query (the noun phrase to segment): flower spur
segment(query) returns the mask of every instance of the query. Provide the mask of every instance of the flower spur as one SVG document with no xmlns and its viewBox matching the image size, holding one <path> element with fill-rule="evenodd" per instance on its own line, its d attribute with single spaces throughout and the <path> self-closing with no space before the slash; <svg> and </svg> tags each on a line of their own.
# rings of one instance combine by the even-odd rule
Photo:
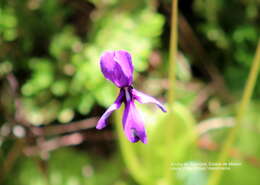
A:
<svg viewBox="0 0 260 185">
<path fill-rule="evenodd" d="M 143 143 L 147 143 L 147 137 L 146 132 L 142 118 L 136 108 L 134 101 L 136 100 L 141 103 L 155 103 L 163 112 L 167 112 L 165 108 L 159 101 L 152 97 L 145 94 L 134 89 L 132 85 L 133 81 L 133 72 L 134 68 L 131 56 L 127 51 L 120 50 L 118 51 L 107 51 L 103 53 L 100 60 L 101 70 L 106 79 L 112 81 L 116 86 L 120 88 L 120 91 L 118 96 L 114 103 L 108 108 L 99 120 L 96 127 L 98 129 L 102 129 L 107 126 L 107 120 L 114 110 L 121 108 L 120 107 L 123 102 L 125 106 L 123 117 L 123 127 L 125 134 L 129 141 L 134 142 L 138 142 L 140 139 Z"/>
</svg>

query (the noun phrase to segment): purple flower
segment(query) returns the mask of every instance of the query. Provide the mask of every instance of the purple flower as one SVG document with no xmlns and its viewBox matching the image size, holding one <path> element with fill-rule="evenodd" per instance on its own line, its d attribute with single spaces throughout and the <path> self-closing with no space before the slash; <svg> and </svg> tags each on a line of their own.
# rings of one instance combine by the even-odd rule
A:
<svg viewBox="0 0 260 185">
<path fill-rule="evenodd" d="M 125 108 L 123 116 L 123 128 L 128 140 L 132 142 L 136 142 L 140 140 L 144 143 L 147 143 L 147 139 L 146 132 L 142 119 L 135 105 L 134 100 L 136 100 L 141 103 L 155 103 L 164 113 L 166 110 L 162 104 L 154 98 L 143 93 L 138 91 L 132 87 L 133 77 L 133 72 L 134 68 L 132 62 L 131 55 L 126 51 L 120 50 L 118 51 L 108 51 L 103 53 L 100 60 L 101 69 L 106 79 L 112 81 L 116 86 L 120 88 L 120 92 L 117 98 L 114 103 L 110 106 L 102 116 L 98 122 L 96 128 L 98 129 L 102 129 L 107 126 L 107 120 L 111 113 L 120 107 L 123 102 L 125 104 Z"/>
</svg>

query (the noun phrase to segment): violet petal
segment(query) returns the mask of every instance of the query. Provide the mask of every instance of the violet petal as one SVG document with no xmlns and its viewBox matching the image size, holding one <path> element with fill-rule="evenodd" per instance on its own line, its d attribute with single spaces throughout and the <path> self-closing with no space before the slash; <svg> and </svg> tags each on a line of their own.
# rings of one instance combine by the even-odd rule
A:
<svg viewBox="0 0 260 185">
<path fill-rule="evenodd" d="M 123 126 L 125 134 L 130 142 L 136 142 L 140 140 L 144 143 L 146 144 L 147 142 L 147 138 L 145 129 L 142 118 L 137 110 L 133 101 L 129 101 L 131 102 L 126 102 L 123 118 Z"/>
<path fill-rule="evenodd" d="M 166 109 L 159 101 L 152 97 L 141 92 L 136 90 L 137 89 L 132 89 L 132 94 L 135 100 L 136 99 L 138 102 L 143 103 L 153 103 L 157 105 L 163 112 L 167 112 Z"/>
<path fill-rule="evenodd" d="M 105 78 L 111 81 L 117 86 L 121 88 L 122 87 L 128 86 L 132 84 L 133 78 L 133 66 L 131 56 L 128 52 L 121 50 L 117 51 L 105 51 L 101 57 L 100 62 L 102 73 L 104 74 Z"/>
<path fill-rule="evenodd" d="M 112 114 L 112 112 L 118 109 L 121 105 L 123 101 L 124 97 L 124 91 L 122 90 L 120 90 L 120 92 L 116 100 L 105 112 L 101 117 L 98 122 L 96 126 L 96 129 L 102 129 L 107 126 L 107 121 L 108 117 Z"/>
</svg>

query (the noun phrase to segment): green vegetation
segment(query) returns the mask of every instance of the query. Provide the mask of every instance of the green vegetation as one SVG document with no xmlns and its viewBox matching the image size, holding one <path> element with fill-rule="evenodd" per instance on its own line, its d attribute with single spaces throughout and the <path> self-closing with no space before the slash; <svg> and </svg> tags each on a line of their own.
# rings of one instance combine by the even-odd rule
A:
<svg viewBox="0 0 260 185">
<path fill-rule="evenodd" d="M 155 185 L 202 185 L 259 184 L 260 164 L 260 118 L 259 114 L 260 104 L 260 81 L 258 76 L 260 57 L 260 4 L 258 0 L 246 0 L 242 1 L 208 0 L 180 1 L 173 6 L 171 0 L 1 0 L 0 5 L 0 184 L 37 185 Z M 101 131 L 94 130 L 95 124 L 104 111 L 114 100 L 117 94 L 114 85 L 106 80 L 100 70 L 99 59 L 103 51 L 122 49 L 132 53 L 135 69 L 133 85 L 164 102 L 168 110 L 168 114 L 163 114 L 152 106 L 137 105 L 142 112 L 148 135 L 148 144 L 131 143 L 125 138 L 122 127 L 122 109 L 109 121 L 112 126 Z M 227 170 L 197 169 L 198 165 L 218 163 L 227 168 L 223 162 L 239 164 Z M 195 167 L 190 170 L 175 170 L 184 164 Z"/>
</svg>

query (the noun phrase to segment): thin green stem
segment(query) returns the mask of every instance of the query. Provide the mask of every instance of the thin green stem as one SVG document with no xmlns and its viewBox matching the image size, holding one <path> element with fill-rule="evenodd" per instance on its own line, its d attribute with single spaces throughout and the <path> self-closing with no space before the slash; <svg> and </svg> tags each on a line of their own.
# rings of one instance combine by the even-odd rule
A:
<svg viewBox="0 0 260 185">
<path fill-rule="evenodd" d="M 219 156 L 218 161 L 219 162 L 224 162 L 228 159 L 228 155 L 231 147 L 234 141 L 235 141 L 236 135 L 241 125 L 243 117 L 245 113 L 252 95 L 253 91 L 259 71 L 260 63 L 260 41 L 259 39 L 256 52 L 247 82 L 244 91 L 242 99 L 238 108 L 237 114 L 236 117 L 236 123 L 234 127 L 229 132 L 225 142 Z M 223 171 L 221 170 L 217 170 L 213 172 L 209 178 L 208 185 L 217 185 L 219 182 Z"/>
<path fill-rule="evenodd" d="M 174 103 L 175 97 L 174 89 L 176 81 L 176 74 L 175 76 L 176 71 L 176 67 L 177 49 L 178 32 L 177 28 L 178 22 L 178 0 L 173 0 L 172 3 L 172 8 L 171 27 L 170 41 L 169 56 L 169 68 L 168 75 L 169 85 L 168 100 L 168 104 L 171 105 Z M 169 106 L 170 110 L 171 109 L 170 107 L 172 106 Z"/>
<path fill-rule="evenodd" d="M 168 79 L 169 83 L 168 100 L 169 118 L 165 124 L 166 137 L 164 138 L 166 139 L 165 144 L 166 142 L 165 147 L 168 147 L 174 138 L 174 124 L 172 123 L 173 117 L 173 112 L 172 108 L 175 100 L 175 95 L 176 73 L 176 62 L 177 58 L 178 38 L 178 7 L 178 0 L 172 0 L 172 5 L 171 9 L 172 13 L 171 22 L 170 46 L 169 51 L 169 64 Z M 170 170 L 170 165 L 173 161 L 173 153 L 170 151 L 165 153 L 165 179 L 167 184 L 171 184 L 175 181 L 172 170 Z"/>
</svg>

